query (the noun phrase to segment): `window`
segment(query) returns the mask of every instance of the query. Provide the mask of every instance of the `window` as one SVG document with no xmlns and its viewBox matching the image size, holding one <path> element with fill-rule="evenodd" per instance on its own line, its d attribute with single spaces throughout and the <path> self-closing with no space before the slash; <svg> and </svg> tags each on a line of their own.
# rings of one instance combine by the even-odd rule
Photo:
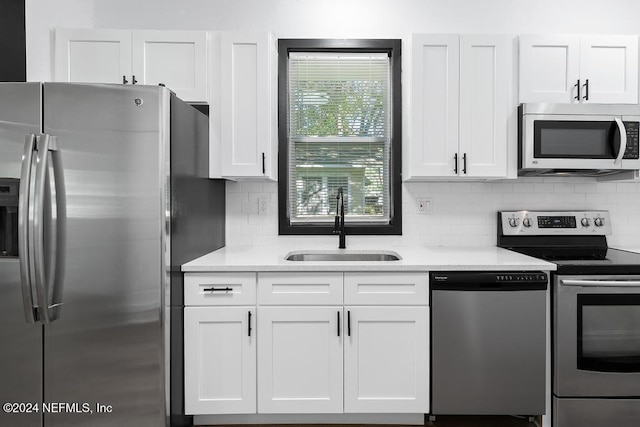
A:
<svg viewBox="0 0 640 427">
<path fill-rule="evenodd" d="M 279 42 L 279 234 L 329 234 L 334 226 L 338 187 L 344 190 L 345 222 L 348 234 L 401 234 L 401 135 L 400 40 L 325 40 L 290 39 Z"/>
</svg>

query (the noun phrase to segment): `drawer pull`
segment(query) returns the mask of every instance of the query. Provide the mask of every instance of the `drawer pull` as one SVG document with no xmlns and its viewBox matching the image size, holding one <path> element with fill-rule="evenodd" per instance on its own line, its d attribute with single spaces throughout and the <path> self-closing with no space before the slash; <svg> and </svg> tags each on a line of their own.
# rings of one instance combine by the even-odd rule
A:
<svg viewBox="0 0 640 427">
<path fill-rule="evenodd" d="M 213 287 L 209 287 L 211 288 L 204 288 L 203 291 L 208 292 L 228 292 L 234 290 L 230 287 L 219 288 Z"/>
</svg>

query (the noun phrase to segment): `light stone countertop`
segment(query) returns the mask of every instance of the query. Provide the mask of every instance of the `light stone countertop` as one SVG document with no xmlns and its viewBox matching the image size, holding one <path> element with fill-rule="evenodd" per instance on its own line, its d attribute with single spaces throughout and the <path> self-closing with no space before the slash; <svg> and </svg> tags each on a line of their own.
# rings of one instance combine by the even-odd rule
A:
<svg viewBox="0 0 640 427">
<path fill-rule="evenodd" d="M 346 252 L 395 252 L 403 258 L 397 261 L 286 261 L 285 256 L 290 252 L 301 252 L 300 248 L 283 246 L 271 247 L 247 247 L 237 246 L 225 247 L 207 254 L 183 265 L 182 272 L 261 271 L 415 271 L 480 270 L 484 271 L 499 270 L 511 271 L 522 270 L 540 270 L 547 271 L 556 270 L 555 264 L 497 247 L 390 247 L 378 250 L 370 247 L 357 247 L 346 248 Z M 308 252 L 317 251 L 345 252 L 333 246 L 311 246 Z"/>
<path fill-rule="evenodd" d="M 630 252 L 640 253 L 640 247 L 631 247 L 617 246 L 613 248 L 616 249 L 617 249 Z"/>
</svg>

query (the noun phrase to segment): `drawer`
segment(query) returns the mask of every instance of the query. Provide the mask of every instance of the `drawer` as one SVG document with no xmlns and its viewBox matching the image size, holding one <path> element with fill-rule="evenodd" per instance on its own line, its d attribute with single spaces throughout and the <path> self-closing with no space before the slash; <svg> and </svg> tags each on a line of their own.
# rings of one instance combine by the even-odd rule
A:
<svg viewBox="0 0 640 427">
<path fill-rule="evenodd" d="M 349 305 L 429 305 L 429 297 L 428 274 L 424 272 L 370 272 L 344 273 L 344 304 Z"/>
<path fill-rule="evenodd" d="M 256 273 L 185 273 L 184 290 L 185 306 L 212 305 L 256 305 Z"/>
<path fill-rule="evenodd" d="M 283 272 L 285 273 L 258 273 L 258 303 L 265 305 L 343 305 L 343 273 L 330 272 L 294 273 Z"/>
</svg>

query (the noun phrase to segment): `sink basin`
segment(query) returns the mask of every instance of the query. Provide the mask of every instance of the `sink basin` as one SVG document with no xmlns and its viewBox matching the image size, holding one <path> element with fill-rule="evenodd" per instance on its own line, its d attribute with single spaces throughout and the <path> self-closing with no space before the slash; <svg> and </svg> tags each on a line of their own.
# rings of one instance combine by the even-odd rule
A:
<svg viewBox="0 0 640 427">
<path fill-rule="evenodd" d="M 390 251 L 347 251 L 341 250 L 339 251 L 294 251 L 286 255 L 285 260 L 292 261 L 326 261 L 330 262 L 337 261 L 367 262 L 376 261 L 396 261 L 402 259 L 396 252 Z"/>
</svg>

